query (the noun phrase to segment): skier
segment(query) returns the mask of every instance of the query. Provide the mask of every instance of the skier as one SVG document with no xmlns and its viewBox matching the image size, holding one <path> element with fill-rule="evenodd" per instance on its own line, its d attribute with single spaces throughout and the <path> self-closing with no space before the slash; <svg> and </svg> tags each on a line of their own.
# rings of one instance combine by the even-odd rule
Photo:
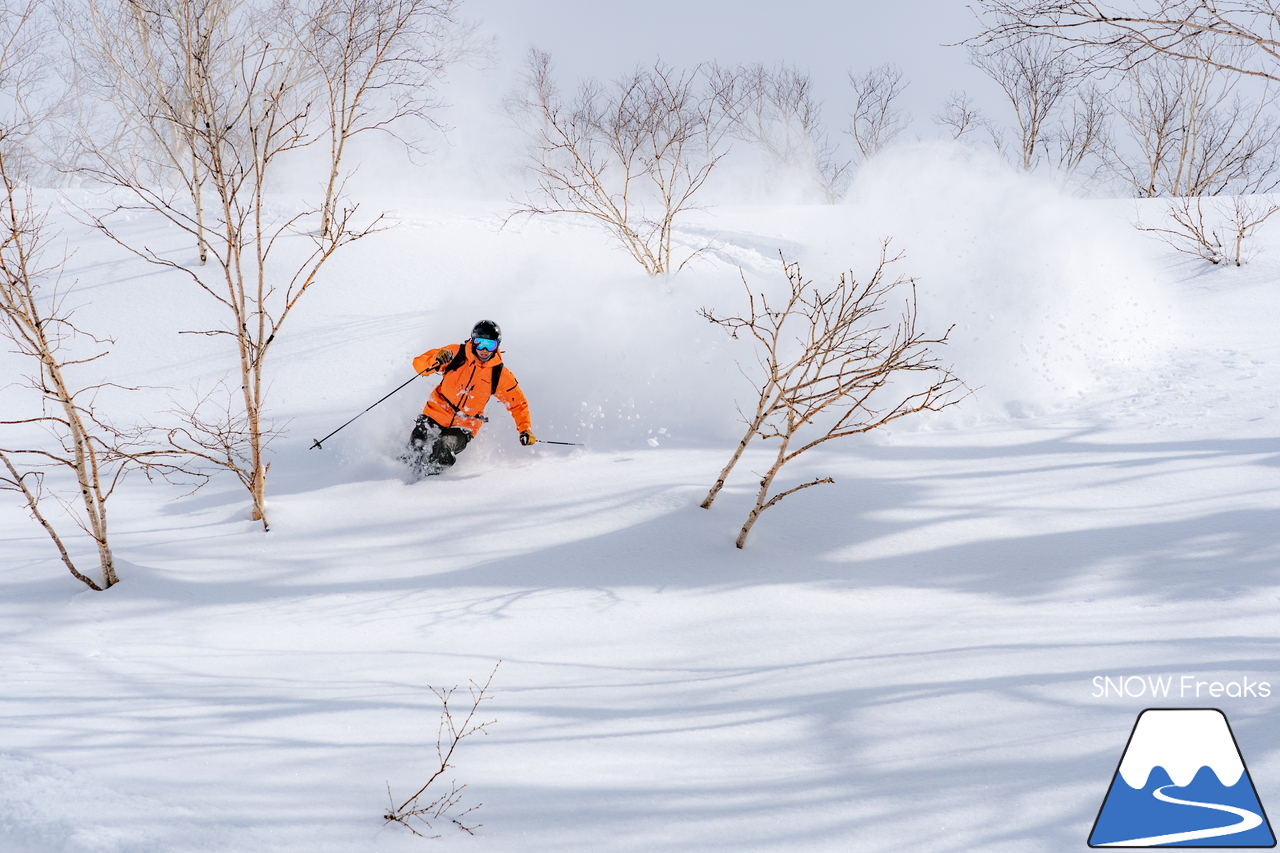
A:
<svg viewBox="0 0 1280 853">
<path fill-rule="evenodd" d="M 468 340 L 462 343 L 429 350 L 413 359 L 414 370 L 422 376 L 438 370 L 443 377 L 429 397 L 422 414 L 418 416 L 406 451 L 401 457 L 410 467 L 416 479 L 440 473 L 456 462 L 456 454 L 462 451 L 487 420 L 483 413 L 491 396 L 496 396 L 506 407 L 514 419 L 522 446 L 527 446 L 535 443 L 526 399 L 514 375 L 505 368 L 499 346 L 501 335 L 499 326 L 492 321 L 482 320 L 475 325 Z"/>
</svg>

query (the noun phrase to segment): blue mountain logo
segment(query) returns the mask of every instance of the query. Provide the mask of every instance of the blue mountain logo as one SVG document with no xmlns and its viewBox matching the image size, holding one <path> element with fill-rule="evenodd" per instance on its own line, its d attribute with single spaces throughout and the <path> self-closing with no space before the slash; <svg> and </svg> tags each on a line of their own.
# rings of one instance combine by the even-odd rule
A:
<svg viewBox="0 0 1280 853">
<path fill-rule="evenodd" d="M 1271 848 L 1277 843 L 1224 713 L 1217 709 L 1146 709 L 1139 715 L 1089 838 L 1089 847 L 1176 847 Z"/>
</svg>

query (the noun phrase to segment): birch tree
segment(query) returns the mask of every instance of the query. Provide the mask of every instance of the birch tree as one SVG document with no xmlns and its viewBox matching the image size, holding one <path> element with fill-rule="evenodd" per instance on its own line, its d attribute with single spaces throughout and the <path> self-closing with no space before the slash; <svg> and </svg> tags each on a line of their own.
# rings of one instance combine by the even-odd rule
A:
<svg viewBox="0 0 1280 853">
<path fill-rule="evenodd" d="M 147 444 L 147 429 L 122 430 L 113 425 L 99 410 L 99 393 L 122 387 L 106 381 L 75 382 L 74 374 L 107 355 L 112 341 L 91 336 L 75 324 L 66 289 L 59 287 L 62 259 L 48 259 L 52 238 L 46 216 L 15 183 L 7 168 L 4 146 L 0 142 L 0 334 L 32 368 L 8 389 L 11 399 L 16 389 L 26 389 L 36 405 L 8 408 L 0 423 L 6 429 L 0 444 L 0 490 L 18 492 L 31 515 L 49 535 L 69 573 L 94 590 L 105 590 L 119 581 L 109 537 L 108 501 L 129 470 L 141 470 L 149 477 L 190 476 L 172 450 Z M 57 525 L 66 516 L 92 540 L 100 572 L 97 582 L 78 568 L 68 548 L 66 532 Z M 49 512 L 49 503 L 56 505 L 55 515 Z"/>
<path fill-rule="evenodd" d="M 757 390 L 753 407 L 743 414 L 745 433 L 701 505 L 709 509 L 748 446 L 755 439 L 776 443 L 772 463 L 760 480 L 754 503 L 735 543 L 740 549 L 761 514 L 793 493 L 835 480 L 823 476 L 776 492 L 772 486 L 786 464 L 826 442 L 865 433 L 913 413 L 942 410 L 963 400 L 961 381 L 931 353 L 931 348 L 945 344 L 950 330 L 935 338 L 917 330 L 915 280 L 903 277 L 890 278 L 889 269 L 902 255 L 889 256 L 887 240 L 871 277 L 860 283 L 850 271 L 827 290 L 804 278 L 798 264 L 782 262 L 788 286 L 781 299 L 771 299 L 762 291 L 754 291 L 743 281 L 749 310 L 743 315 L 717 315 L 712 309 L 702 309 L 699 314 L 737 339 L 746 338 L 755 344 L 755 367 L 744 371 Z M 910 288 L 896 322 L 883 320 L 888 298 L 900 288 Z"/>
<path fill-rule="evenodd" d="M 1108 0 L 980 0 L 978 8 L 986 30 L 971 42 L 980 47 L 1001 44 L 1048 43 L 1057 57 L 1068 57 L 1094 75 L 1124 81 L 1113 102 L 1137 151 L 1110 148 L 1111 167 L 1142 197 L 1168 195 L 1168 227 L 1143 228 L 1169 239 L 1174 247 L 1214 262 L 1242 263 L 1244 240 L 1275 211 L 1270 202 L 1204 202 L 1204 196 L 1266 192 L 1276 187 L 1280 128 L 1274 119 L 1274 85 L 1280 82 L 1280 10 L 1271 0 L 1136 0 L 1122 4 Z"/>
<path fill-rule="evenodd" d="M 708 86 L 701 69 L 678 71 L 659 62 L 649 68 L 639 68 L 608 87 L 596 81 L 583 82 L 574 98 L 566 102 L 553 78 L 550 55 L 534 49 L 530 54 L 524 90 L 506 104 L 509 113 L 530 139 L 528 163 L 537 185 L 511 216 L 569 215 L 583 217 L 605 228 L 650 275 L 676 273 L 697 251 L 679 260 L 675 252 L 675 224 L 682 214 L 697 207 L 697 195 L 726 151 L 725 137 L 728 126 L 722 111 L 723 97 Z"/>
<path fill-rule="evenodd" d="M 835 147 L 828 138 L 821 115 L 821 104 L 814 97 L 812 80 L 809 74 L 785 63 L 772 67 L 754 63 L 734 67 L 710 66 L 708 76 L 714 81 L 713 88 L 721 97 L 732 135 L 762 149 L 775 162 L 786 169 L 800 172 L 810 180 L 827 203 L 835 203 L 848 182 L 850 163 L 839 158 Z"/>
<path fill-rule="evenodd" d="M 1265 192 L 1277 186 L 1276 170 L 1280 163 L 1280 124 L 1273 118 L 1276 98 L 1266 85 L 1251 100 L 1244 97 L 1238 78 L 1212 64 L 1157 56 L 1128 70 L 1112 99 L 1115 113 L 1121 117 L 1129 144 L 1127 148 L 1111 147 L 1111 168 L 1125 180 L 1139 197 L 1190 197 Z"/>
<path fill-rule="evenodd" d="M 227 69 L 217 69 L 212 58 L 226 43 L 240 3 L 235 0 L 132 0 L 125 2 L 90 1 L 83 3 L 64 3 L 59 7 L 62 26 L 69 35 L 75 85 L 82 98 L 80 126 L 81 163 L 100 174 L 104 161 L 112 163 L 115 171 L 132 173 L 139 182 L 178 191 L 177 197 L 190 202 L 193 237 L 200 265 L 208 262 L 203 195 L 209 177 L 197 149 L 196 130 L 204 119 L 199 101 L 202 80 Z"/>
<path fill-rule="evenodd" d="M 904 80 L 902 71 L 896 65 L 884 64 L 860 76 L 848 71 L 848 78 L 854 92 L 854 104 L 849 131 L 864 161 L 871 158 L 891 144 L 910 124 L 912 117 L 898 107 L 898 100 L 909 83 Z"/>
<path fill-rule="evenodd" d="M 376 131 L 392 135 L 413 149 L 416 145 L 401 129 L 411 120 L 439 127 L 431 112 L 440 105 L 436 87 L 448 67 L 474 49 L 469 38 L 475 28 L 463 25 L 457 16 L 458 0 L 316 0 L 298 7 L 297 14 L 285 18 L 293 26 L 292 38 L 303 50 L 319 83 L 327 114 L 329 168 L 321 210 L 321 233 L 331 236 L 346 174 L 344 164 L 349 143 L 360 134 Z"/>
<path fill-rule="evenodd" d="M 94 590 L 105 590 L 119 581 L 109 539 L 108 500 L 129 469 L 167 477 L 181 472 L 170 451 L 142 446 L 143 430 L 118 430 L 98 412 L 98 394 L 117 385 L 93 379 L 78 384 L 75 375 L 105 356 L 111 341 L 95 338 L 77 326 L 61 278 L 64 260 L 52 248 L 56 236 L 30 190 L 21 186 L 18 166 L 28 144 L 49 114 L 38 101 L 46 83 L 40 71 L 47 66 L 46 41 L 36 19 L 37 3 L 21 7 L 0 9 L 0 90 L 7 95 L 0 107 L 0 334 L 30 371 L 7 384 L 4 410 L 0 423 L 0 491 L 18 492 L 31 515 L 48 534 L 70 574 Z M 99 568 L 98 581 L 78 568 L 59 523 L 69 516 L 93 542 Z"/>
<path fill-rule="evenodd" d="M 217 10 L 219 22 L 195 48 L 189 39 L 169 40 L 153 44 L 159 67 L 193 70 L 181 83 L 183 110 L 158 101 L 167 90 L 151 86 L 131 86 L 120 65 L 91 64 L 86 71 L 107 75 L 101 84 L 110 91 L 128 92 L 142 111 L 164 117 L 160 126 L 150 122 L 122 123 L 118 139 L 89 146 L 94 161 L 87 171 L 94 179 L 123 191 L 127 200 L 94 215 L 93 223 L 104 234 L 143 259 L 182 276 L 207 295 L 212 312 L 192 333 L 229 338 L 236 365 L 232 377 L 214 395 L 186 412 L 187 426 L 170 433 L 175 447 L 233 472 L 250 493 L 253 518 L 269 528 L 266 509 L 267 445 L 275 430 L 267 413 L 267 356 L 301 298 L 317 281 L 322 268 L 338 249 L 379 229 L 379 217 L 369 217 L 357 226 L 355 205 L 331 210 L 327 227 L 319 227 L 325 214 L 325 200 L 274 203 L 267 191 L 288 166 L 292 154 L 332 138 L 323 112 L 314 108 L 323 97 L 310 54 L 292 38 L 291 6 L 190 0 L 194 12 Z M 212 269 L 200 269 L 178 254 L 161 252 L 122 234 L 115 225 L 121 216 L 151 214 L 206 244 Z M 168 168 L 172 157 L 156 155 L 150 161 L 133 152 L 153 152 L 161 142 L 156 127 L 174 128 L 172 137 L 189 146 L 209 203 L 202 214 L 190 205 L 190 185 L 177 187 L 158 180 L 152 162 Z M 174 6 L 159 3 L 147 14 L 170 15 Z M 325 163 L 319 185 L 332 173 Z"/>
<path fill-rule="evenodd" d="M 1280 82 L 1280 8 L 1271 0 L 1105 0 L 978 0 L 976 6 L 986 30 L 972 42 L 979 45 L 996 42 L 1053 41 L 1058 53 L 1069 53 L 1091 70 L 1127 70 L 1155 56 L 1202 64 L 1254 78 Z"/>
<path fill-rule="evenodd" d="M 1019 145 L 1017 156 L 1018 164 L 1024 171 L 1031 171 L 1043 160 L 1051 138 L 1051 118 L 1060 103 L 1072 91 L 1072 76 L 1068 67 L 1043 44 L 1030 41 L 1022 41 L 1009 44 L 1002 44 L 989 51 L 970 50 L 970 62 L 986 73 L 1004 92 L 1013 110 L 1017 125 Z"/>
</svg>

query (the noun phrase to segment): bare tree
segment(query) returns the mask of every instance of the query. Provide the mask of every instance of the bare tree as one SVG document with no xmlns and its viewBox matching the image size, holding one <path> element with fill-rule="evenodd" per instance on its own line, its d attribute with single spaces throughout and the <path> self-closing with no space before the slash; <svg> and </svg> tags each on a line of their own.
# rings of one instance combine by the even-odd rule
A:
<svg viewBox="0 0 1280 853">
<path fill-rule="evenodd" d="M 893 142 L 911 122 L 911 115 L 902 111 L 896 103 L 908 84 L 899 68 L 891 64 L 884 64 L 858 77 L 850 70 L 848 76 L 855 98 L 849 131 L 862 157 L 868 160 Z"/>
<path fill-rule="evenodd" d="M 50 235 L 44 213 L 16 188 L 5 167 L 5 156 L 0 150 L 0 334 L 35 366 L 22 383 L 39 401 L 39 409 L 18 417 L 11 409 L 0 425 L 25 431 L 17 446 L 0 447 L 0 491 L 19 492 L 32 516 L 49 535 L 71 575 L 99 592 L 118 582 L 108 531 L 108 501 L 128 471 L 140 469 L 149 477 L 197 476 L 184 469 L 172 451 L 144 445 L 145 429 L 120 430 L 102 417 L 96 404 L 100 391 L 121 387 L 105 381 L 76 385 L 68 371 L 103 358 L 111 341 L 93 338 L 77 327 L 58 282 L 62 261 L 45 265 L 42 260 Z M 94 543 L 102 577 L 96 582 L 77 568 L 60 531 L 43 506 L 51 498 Z M 91 341 L 99 351 L 78 357 L 67 353 L 67 345 L 73 338 Z"/>
<path fill-rule="evenodd" d="M 785 63 L 771 68 L 759 62 L 730 68 L 712 65 L 707 74 L 714 82 L 712 89 L 722 95 L 732 134 L 761 148 L 780 166 L 807 174 L 828 203 L 835 203 L 847 183 L 850 163 L 838 159 L 835 147 L 829 140 L 821 120 L 821 104 L 813 98 L 811 75 Z"/>
<path fill-rule="evenodd" d="M 324 216 L 324 203 L 292 209 L 269 201 L 266 190 L 293 153 L 331 136 L 316 114 L 317 82 L 309 53 L 291 38 L 284 17 L 295 12 L 287 5 L 268 6 L 233 4 L 192 58 L 184 52 L 196 49 L 183 38 L 153 44 L 163 67 L 192 70 L 183 81 L 191 108 L 174 109 L 153 100 L 165 94 L 158 87 L 132 85 L 118 64 L 92 64 L 88 70 L 107 75 L 100 85 L 111 91 L 126 92 L 138 108 L 163 117 L 162 127 L 176 126 L 175 137 L 187 141 L 212 203 L 203 218 L 186 203 L 191 188 L 175 189 L 155 180 L 155 172 L 132 153 L 157 151 L 157 126 L 149 122 L 122 124 L 119 139 L 88 145 L 95 161 L 87 173 L 108 185 L 126 191 L 132 200 L 93 216 L 92 222 L 103 233 L 147 261 L 183 275 L 209 296 L 224 318 L 220 327 L 197 329 L 192 333 L 229 337 L 234 345 L 237 377 L 224 410 L 234 414 L 210 434 L 194 412 L 192 428 L 172 434 L 179 448 L 234 471 L 250 492 L 254 516 L 267 529 L 265 448 L 273 429 L 265 414 L 267 393 L 266 358 L 287 319 L 336 250 L 379 229 L 378 217 L 356 227 L 354 206 L 332 212 L 327 230 L 307 225 Z M 209 273 L 121 236 L 115 226 L 117 216 L 146 212 L 195 237 L 203 234 L 214 269 Z M 222 0 L 202 0 L 209 7 Z"/>
<path fill-rule="evenodd" d="M 190 202 L 199 262 L 204 265 L 208 256 L 204 218 L 204 192 L 208 176 L 200 160 L 196 132 L 205 117 L 200 114 L 200 81 L 214 73 L 213 54 L 226 44 L 238 5 L 237 0 L 132 0 L 120 3 L 66 0 L 59 5 L 60 23 L 70 37 L 75 88 L 83 97 L 78 136 L 84 149 L 77 159 L 94 165 L 108 154 L 144 182 L 179 189 Z M 233 86 L 229 77 L 217 81 L 217 88 Z"/>
<path fill-rule="evenodd" d="M 47 36 L 36 19 L 38 5 L 31 1 L 24 6 L 0 9 L 0 90 L 7 94 L 0 124 L 0 333 L 15 345 L 17 354 L 33 359 L 40 372 L 26 383 L 61 411 L 62 418 L 44 411 L 29 417 L 14 418 L 12 407 L 0 426 L 64 426 L 65 441 L 58 441 L 58 451 L 69 445 L 69 455 L 38 448 L 0 448 L 0 490 L 20 492 L 30 512 L 50 536 L 71 574 L 97 591 L 118 581 L 106 533 L 104 502 L 93 486 L 99 483 L 96 454 L 77 397 L 63 378 L 64 359 L 59 358 L 59 346 L 68 333 L 55 293 L 51 304 L 40 284 L 57 276 L 60 266 L 44 266 L 41 259 L 48 241 L 46 216 L 35 209 L 29 193 L 21 192 L 17 175 L 27 142 L 34 134 L 42 116 L 33 113 L 28 97 L 43 83 L 39 67 Z M 83 498 L 91 535 L 97 544 L 103 582 L 97 583 L 77 569 L 55 527 L 41 510 L 46 472 L 38 462 L 53 464 L 68 462 L 68 455 Z M 21 463 L 35 458 L 39 467 Z"/>
<path fill-rule="evenodd" d="M 1212 195 L 1269 191 L 1277 185 L 1276 170 L 1280 163 L 1280 125 L 1271 117 L 1276 99 L 1265 86 L 1256 100 L 1246 100 L 1238 89 L 1239 76 L 1229 76 L 1213 64 L 1156 56 L 1126 71 L 1126 85 L 1113 98 L 1116 111 L 1128 129 L 1129 151 L 1113 146 L 1110 159 L 1112 169 L 1123 177 L 1140 197 Z"/>
<path fill-rule="evenodd" d="M 933 116 L 933 123 L 948 130 L 953 141 L 971 140 L 970 134 L 983 130 L 988 145 L 998 154 L 1003 156 L 1007 148 L 1004 133 L 991 119 L 975 106 L 971 97 L 966 92 L 952 92 L 940 111 Z"/>
<path fill-rule="evenodd" d="M 1059 173 L 1067 177 L 1079 175 L 1088 162 L 1093 166 L 1082 179 L 1086 184 L 1105 168 L 1105 153 L 1112 149 L 1112 135 L 1110 126 L 1111 108 L 1103 92 L 1094 83 L 1077 87 L 1069 103 L 1069 115 L 1062 117 L 1057 130 L 1050 139 L 1055 153 L 1055 165 Z"/>
<path fill-rule="evenodd" d="M 1001 44 L 984 51 L 970 47 L 970 62 L 986 73 L 1002 89 L 1013 108 L 1017 125 L 1019 145 L 1017 160 L 1022 169 L 1029 171 L 1041 164 L 1052 138 L 1051 119 L 1063 98 L 1069 95 L 1073 88 L 1072 71 L 1043 42 L 1019 41 L 1008 44 Z"/>
<path fill-rule="evenodd" d="M 923 411 L 938 411 L 960 402 L 962 383 L 928 351 L 931 346 L 945 344 L 950 330 L 934 339 L 916 330 L 915 280 L 903 277 L 890 280 L 887 268 L 902 256 L 888 257 L 888 240 L 882 245 L 879 263 L 866 283 L 844 273 L 833 288 L 824 291 L 803 278 L 798 264 L 782 262 L 789 287 L 780 304 L 772 304 L 763 292 L 755 292 L 744 282 L 750 311 L 742 316 L 718 316 L 708 308 L 699 314 L 725 329 L 735 339 L 744 334 L 755 340 L 758 370 L 749 377 L 758 389 L 754 411 L 743 417 L 747 430 L 701 506 L 708 509 L 753 438 L 778 442 L 773 463 L 761 479 L 755 503 L 735 542 L 739 549 L 761 513 L 797 491 L 835 480 L 826 476 L 771 494 L 772 484 L 784 465 L 823 443 L 876 429 L 904 416 Z M 890 294 L 903 284 L 912 288 L 897 323 L 880 320 Z M 913 374 L 923 375 L 923 382 L 905 388 L 901 383 Z"/>
<path fill-rule="evenodd" d="M 1246 242 L 1280 207 L 1265 197 L 1236 195 L 1228 198 L 1183 197 L 1169 199 L 1166 203 L 1167 224 L 1161 227 L 1138 225 L 1140 229 L 1159 236 L 1175 250 L 1215 264 L 1241 266 L 1247 261 Z"/>
<path fill-rule="evenodd" d="M 1280 127 L 1273 118 L 1275 98 L 1269 86 L 1280 81 L 1280 9 L 1270 0 L 1136 0 L 1122 4 L 1100 0 L 978 0 L 986 29 L 972 44 L 1052 43 L 1055 57 L 1068 57 L 1097 76 L 1122 76 L 1127 83 L 1113 100 L 1137 154 L 1109 145 L 1109 164 L 1143 197 L 1170 195 L 1168 227 L 1143 229 L 1161 234 L 1177 249 L 1217 263 L 1241 263 L 1244 240 L 1273 213 L 1270 202 L 1245 200 L 1240 195 L 1276 188 Z M 1261 82 L 1261 91 L 1250 99 L 1239 87 L 1245 81 Z M 1233 202 L 1205 202 L 1202 197 L 1230 193 L 1238 197 Z"/>
<path fill-rule="evenodd" d="M 1128 183 L 1139 197 L 1157 197 L 1171 191 L 1168 184 L 1169 162 L 1177 159 L 1182 129 L 1184 90 L 1169 72 L 1171 63 L 1159 62 L 1134 67 L 1127 74 L 1128 91 L 1113 97 L 1113 107 L 1128 131 L 1128 140 L 1136 152 L 1129 154 L 1114 147 L 1108 152 L 1108 165 Z M 1174 168 L 1174 175 L 1180 174 L 1181 168 Z"/>
<path fill-rule="evenodd" d="M 0 6 L 0 143 L 4 149 L 6 173 L 14 184 L 28 184 L 46 173 L 49 147 L 51 143 L 49 128 L 61 107 L 64 96 L 52 74 L 53 23 L 40 0 L 21 0 Z"/>
<path fill-rule="evenodd" d="M 482 702 L 492 697 L 487 692 L 501 660 L 482 686 L 473 680 L 468 687 L 471 706 L 460 722 L 454 716 L 449 703 L 458 687 L 447 689 L 427 688 L 439 699 L 442 708 L 438 725 L 435 768 L 425 784 L 413 795 L 397 806 L 388 786 L 389 807 L 383 816 L 385 822 L 402 824 L 416 835 L 423 836 L 415 822 L 430 831 L 434 829 L 432 822 L 447 819 L 461 830 L 473 835 L 479 825 L 468 826 L 462 822 L 461 818 L 478 808 L 479 804 L 454 815 L 449 814 L 460 802 L 462 790 L 467 786 L 452 781 L 448 790 L 435 789 L 428 793 L 431 786 L 453 766 L 450 762 L 456 749 L 462 740 L 474 734 L 487 734 L 487 727 L 497 721 L 473 722 Z"/>
<path fill-rule="evenodd" d="M 100 473 L 108 447 L 95 434 L 96 421 L 91 404 L 82 401 L 98 390 L 99 385 L 74 391 L 64 376 L 66 366 L 98 359 L 102 353 L 74 361 L 60 353 L 64 340 L 76 332 L 54 287 L 41 287 L 41 282 L 55 278 L 61 266 L 43 267 L 40 260 L 46 246 L 46 217 L 34 210 L 30 198 L 21 195 L 6 167 L 4 150 L 0 147 L 0 271 L 0 333 L 15 345 L 16 352 L 37 364 L 39 373 L 26 377 L 25 386 L 40 394 L 42 410 L 29 416 L 0 420 L 0 427 L 35 426 L 53 430 L 53 450 L 38 446 L 0 448 L 0 459 L 8 473 L 0 470 L 0 490 L 19 491 L 31 513 L 51 537 L 71 574 L 97 591 L 118 582 L 107 534 L 106 503 L 113 481 L 104 489 Z M 83 527 L 96 543 L 102 576 L 101 585 L 77 570 L 58 532 L 41 509 L 48 466 L 67 467 L 74 474 L 84 509 Z"/>
<path fill-rule="evenodd" d="M 974 104 L 972 99 L 966 92 L 952 92 L 940 111 L 933 116 L 934 123 L 950 130 L 952 140 L 958 140 L 979 129 L 988 129 L 994 137 L 996 135 L 991 122 Z"/>
<path fill-rule="evenodd" d="M 0 90 L 7 94 L 0 111 L 0 334 L 14 346 L 14 352 L 32 365 L 32 372 L 8 388 L 27 387 L 39 404 L 22 413 L 17 402 L 9 401 L 0 426 L 6 427 L 6 446 L 14 433 L 20 445 L 0 447 L 0 490 L 19 492 L 32 516 L 47 532 L 72 576 L 98 591 L 119 582 L 108 537 L 107 501 L 128 470 L 141 468 L 149 475 L 169 476 L 180 471 L 169 452 L 139 445 L 140 430 L 131 434 L 114 427 L 100 416 L 95 405 L 99 393 L 115 385 L 97 381 L 78 386 L 68 372 L 101 359 L 109 342 L 91 337 L 77 327 L 59 282 L 65 258 L 48 259 L 50 242 L 55 238 L 47 223 L 47 212 L 36 207 L 30 191 L 20 188 L 14 163 L 47 114 L 32 109 L 29 91 L 41 85 L 43 34 L 34 23 L 36 3 L 23 8 L 0 10 Z M 77 568 L 59 530 L 43 507 L 48 497 L 60 505 L 95 543 L 102 580 L 93 580 Z M 76 355 L 67 350 L 74 339 L 89 340 L 96 352 Z M 57 484 L 68 475 L 66 488 Z"/>
<path fill-rule="evenodd" d="M 1214 67 L 1280 83 L 1280 42 L 1277 38 L 1280 10 L 1272 0 L 1124 0 L 978 0 L 977 6 L 986 30 L 974 42 L 1042 40 L 1048 37 L 1056 42 L 1058 53 L 1071 53 L 1090 69 L 1125 70 L 1158 55 Z"/>
<path fill-rule="evenodd" d="M 676 218 L 697 206 L 694 199 L 725 152 L 723 144 L 727 123 L 720 109 L 725 99 L 710 89 L 701 69 L 678 71 L 658 62 L 651 68 L 640 68 L 607 87 L 595 81 L 584 82 L 572 102 L 566 104 L 552 78 L 550 54 L 534 49 L 530 53 L 524 91 L 508 100 L 506 109 L 531 140 L 529 165 L 538 186 L 512 215 L 582 215 L 606 228 L 651 276 L 679 271 L 694 253 L 677 264 L 672 251 Z"/>
<path fill-rule="evenodd" d="M 441 105 L 436 95 L 438 82 L 448 67 L 472 49 L 468 37 L 475 28 L 462 26 L 457 17 L 458 0 L 313 0 L 286 18 L 293 26 L 292 37 L 307 56 L 320 83 L 328 115 L 327 124 L 330 149 L 330 166 L 322 207 L 321 233 L 330 236 L 344 179 L 343 163 L 349 141 L 363 133 L 376 130 L 393 135 L 411 148 L 417 147 L 397 129 L 410 119 L 438 127 L 431 111 Z"/>
</svg>

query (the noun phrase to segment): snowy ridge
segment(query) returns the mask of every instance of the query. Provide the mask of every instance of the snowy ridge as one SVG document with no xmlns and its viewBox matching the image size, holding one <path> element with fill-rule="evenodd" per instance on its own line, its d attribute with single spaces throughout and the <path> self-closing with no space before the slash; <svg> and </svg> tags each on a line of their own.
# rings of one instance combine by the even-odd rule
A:
<svg viewBox="0 0 1280 853">
<path fill-rule="evenodd" d="M 1120 773 L 1129 786 L 1136 789 L 1145 787 L 1150 772 L 1157 766 L 1164 767 L 1175 785 L 1182 787 L 1189 785 L 1201 767 L 1209 767 L 1224 786 L 1233 786 L 1238 782 L 1245 768 L 1223 714 L 1215 709 L 1146 710 L 1140 717 L 1121 762 Z"/>
</svg>

